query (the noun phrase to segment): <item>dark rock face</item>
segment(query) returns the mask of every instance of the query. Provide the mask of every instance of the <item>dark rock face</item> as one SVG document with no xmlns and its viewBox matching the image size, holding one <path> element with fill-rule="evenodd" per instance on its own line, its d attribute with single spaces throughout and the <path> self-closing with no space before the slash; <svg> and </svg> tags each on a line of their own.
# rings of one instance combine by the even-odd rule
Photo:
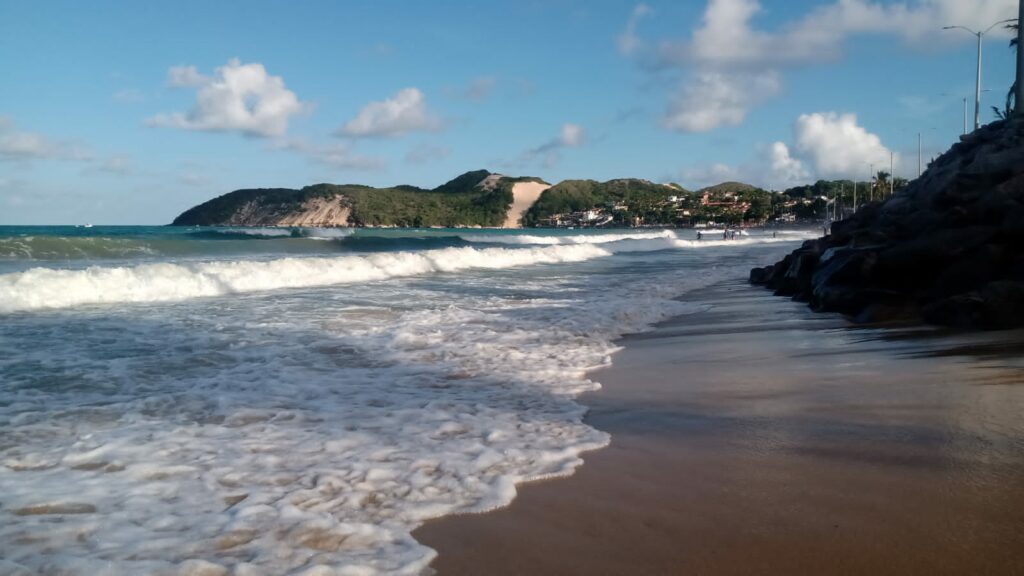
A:
<svg viewBox="0 0 1024 576">
<path fill-rule="evenodd" d="M 1024 326 L 1024 120 L 1017 118 L 990 124 L 966 136 L 938 159 L 902 193 L 884 202 L 865 205 L 847 219 L 833 224 L 829 236 L 807 242 L 776 264 L 751 270 L 750 283 L 767 286 L 779 295 L 806 302 L 815 310 L 841 312 L 860 322 L 915 319 L 936 324 L 970 328 L 999 329 Z"/>
</svg>

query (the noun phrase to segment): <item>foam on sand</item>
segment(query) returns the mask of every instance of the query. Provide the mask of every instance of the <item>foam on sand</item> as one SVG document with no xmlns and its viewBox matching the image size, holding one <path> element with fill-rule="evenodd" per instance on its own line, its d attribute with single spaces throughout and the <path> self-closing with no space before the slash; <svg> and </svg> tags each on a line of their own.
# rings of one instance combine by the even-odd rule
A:
<svg viewBox="0 0 1024 576">
<path fill-rule="evenodd" d="M 425 519 L 458 512 L 485 511 L 511 502 L 518 482 L 572 473 L 583 451 L 606 445 L 608 436 L 582 423 L 585 410 L 573 397 L 598 385 L 585 377 L 588 370 L 608 364 L 615 337 L 689 308 L 671 297 L 707 281 L 702 271 L 666 269 L 655 277 L 612 274 L 597 284 L 558 268 L 523 270 L 498 266 L 500 257 L 522 262 L 608 253 L 591 245 L 469 251 L 492 263 L 450 279 L 422 282 L 397 277 L 368 289 L 356 283 L 237 299 L 213 298 L 120 311 L 100 308 L 15 315 L 6 318 L 0 368 L 7 384 L 0 420 L 9 442 L 0 465 L 4 510 L 25 510 L 0 523 L 6 566 L 11 572 L 85 574 L 294 574 L 327 575 L 420 574 L 435 554 L 409 536 Z"/>
<path fill-rule="evenodd" d="M 588 245 L 599 246 L 614 253 L 623 252 L 648 251 L 677 248 L 684 249 L 693 249 L 789 242 L 799 238 L 817 238 L 817 232 L 795 232 L 782 237 L 757 236 L 746 234 L 735 239 L 723 239 L 719 236 L 711 235 L 699 240 L 695 238 L 696 232 L 691 232 L 693 239 L 683 239 L 675 230 L 658 230 L 660 231 L 618 233 L 610 232 L 566 234 L 463 234 L 459 237 L 468 242 L 527 246 L 532 245 L 557 246 L 575 246 Z"/>
</svg>

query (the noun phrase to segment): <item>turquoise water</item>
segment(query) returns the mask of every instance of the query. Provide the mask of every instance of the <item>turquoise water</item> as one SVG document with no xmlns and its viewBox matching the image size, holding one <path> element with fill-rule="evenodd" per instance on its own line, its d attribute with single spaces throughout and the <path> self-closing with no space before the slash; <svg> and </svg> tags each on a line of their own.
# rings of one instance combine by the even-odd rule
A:
<svg viewBox="0 0 1024 576">
<path fill-rule="evenodd" d="M 0 226 L 0 272 L 59 262 L 76 265 L 108 261 L 186 259 L 213 259 L 233 256 L 326 255 L 350 252 L 416 250 L 472 245 L 493 237 L 497 243 L 524 234 L 518 230 L 430 229 L 383 229 L 231 227 L 111 226 Z M 608 231 L 579 231 L 551 229 L 528 232 L 538 238 L 581 237 L 607 235 Z"/>
<path fill-rule="evenodd" d="M 608 435 L 585 424 L 576 395 L 599 386 L 586 373 L 609 363 L 618 336 L 695 309 L 685 295 L 783 255 L 807 235 L 752 235 L 736 241 L 694 240 L 692 233 L 663 230 L 572 231 L 102 227 L 0 227 L 0 530 L 0 572 L 131 575 L 225 569 L 230 573 L 317 574 L 420 574 L 435 554 L 409 535 L 425 519 L 507 505 L 523 481 L 573 473 L 583 452 L 607 445 Z"/>
</svg>

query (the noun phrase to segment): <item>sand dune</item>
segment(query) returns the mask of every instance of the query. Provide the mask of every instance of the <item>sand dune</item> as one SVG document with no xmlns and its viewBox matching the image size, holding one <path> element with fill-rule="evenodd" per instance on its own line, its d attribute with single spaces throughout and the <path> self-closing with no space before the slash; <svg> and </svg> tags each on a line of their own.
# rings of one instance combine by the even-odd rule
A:
<svg viewBox="0 0 1024 576">
<path fill-rule="evenodd" d="M 513 185 L 513 202 L 509 210 L 505 221 L 501 228 L 522 228 L 521 220 L 526 211 L 538 200 L 543 191 L 549 188 L 549 184 L 534 182 L 520 182 Z"/>
</svg>

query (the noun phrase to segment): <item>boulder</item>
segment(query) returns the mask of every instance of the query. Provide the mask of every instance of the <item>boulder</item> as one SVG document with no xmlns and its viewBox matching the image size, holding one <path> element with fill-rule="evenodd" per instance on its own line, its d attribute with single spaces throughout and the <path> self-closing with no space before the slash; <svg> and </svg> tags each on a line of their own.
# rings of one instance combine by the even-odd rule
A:
<svg viewBox="0 0 1024 576">
<path fill-rule="evenodd" d="M 832 224 L 830 235 L 806 243 L 774 265 L 752 269 L 749 281 L 806 302 L 815 310 L 841 312 L 860 322 L 905 321 L 912 318 L 942 325 L 990 329 L 1024 326 L 1024 118 L 995 122 L 967 135 L 931 164 L 926 172 L 903 191 L 884 202 L 865 205 L 847 219 Z"/>
</svg>

